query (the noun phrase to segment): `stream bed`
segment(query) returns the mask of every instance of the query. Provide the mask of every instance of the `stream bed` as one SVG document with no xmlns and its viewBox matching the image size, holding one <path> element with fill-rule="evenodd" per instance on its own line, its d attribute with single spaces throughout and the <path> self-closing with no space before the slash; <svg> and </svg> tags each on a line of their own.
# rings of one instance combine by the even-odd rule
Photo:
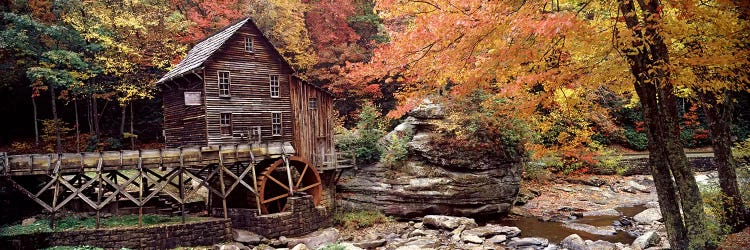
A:
<svg viewBox="0 0 750 250">
<path fill-rule="evenodd" d="M 498 224 L 506 226 L 515 226 L 522 230 L 520 237 L 539 237 L 548 239 L 552 242 L 559 242 L 571 234 L 577 234 L 585 240 L 591 240 L 593 241 L 602 240 L 615 243 L 618 242 L 626 244 L 630 244 L 636 238 L 623 231 L 619 231 L 614 235 L 599 235 L 569 228 L 564 226 L 564 222 L 542 221 L 535 217 L 509 217 L 491 222 L 494 224 Z M 618 220 L 622 216 L 586 216 L 569 221 L 568 223 L 577 223 L 600 227 L 603 226 L 611 226 L 614 221 Z M 642 204 L 637 206 L 615 208 L 624 216 L 631 217 L 646 209 Z"/>
</svg>

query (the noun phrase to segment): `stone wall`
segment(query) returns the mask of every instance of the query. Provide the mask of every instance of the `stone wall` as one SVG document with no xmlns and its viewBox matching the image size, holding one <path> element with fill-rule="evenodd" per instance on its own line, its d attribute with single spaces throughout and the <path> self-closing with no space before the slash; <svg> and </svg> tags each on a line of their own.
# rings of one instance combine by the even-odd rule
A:
<svg viewBox="0 0 750 250">
<path fill-rule="evenodd" d="M 287 201 L 287 206 L 285 212 L 263 215 L 258 215 L 257 209 L 237 208 L 228 208 L 227 215 L 231 220 L 233 228 L 247 230 L 251 231 L 268 238 L 275 238 L 283 235 L 289 237 L 299 236 L 313 232 L 322 227 L 330 226 L 330 218 L 328 210 L 322 206 L 315 207 L 309 195 L 300 197 L 290 197 Z M 214 208 L 212 212 L 213 216 L 223 216 L 221 208 Z"/>
<path fill-rule="evenodd" d="M 123 248 L 138 249 L 169 249 L 178 247 L 205 246 L 232 240 L 231 224 L 229 220 L 221 219 L 212 219 L 208 221 L 194 222 L 183 224 L 133 228 L 96 229 L 40 233 L 12 236 L 0 236 L 0 249 L 40 249 L 55 246 L 93 246 L 108 249 L 119 249 Z"/>
</svg>

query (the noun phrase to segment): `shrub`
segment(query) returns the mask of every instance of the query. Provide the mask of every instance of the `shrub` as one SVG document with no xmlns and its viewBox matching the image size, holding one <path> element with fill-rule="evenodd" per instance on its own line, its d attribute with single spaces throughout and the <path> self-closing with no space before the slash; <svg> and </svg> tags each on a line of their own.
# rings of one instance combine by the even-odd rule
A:
<svg viewBox="0 0 750 250">
<path fill-rule="evenodd" d="M 48 152 L 55 152 L 56 144 L 56 126 L 58 126 L 60 131 L 60 138 L 62 142 L 65 138 L 70 132 L 74 130 L 69 124 L 61 120 L 56 121 L 52 119 L 46 119 L 42 121 L 42 133 L 41 137 L 42 141 L 45 145 L 45 150 Z"/>
<path fill-rule="evenodd" d="M 646 150 L 648 145 L 648 141 L 647 136 L 645 133 L 636 131 L 634 128 L 626 128 L 624 133 L 627 141 L 627 146 L 632 149 L 639 150 Z"/>
<path fill-rule="evenodd" d="M 380 161 L 384 164 L 384 166 L 393 168 L 398 166 L 402 164 L 407 157 L 408 153 L 408 142 L 410 142 L 413 136 L 409 133 L 395 133 L 392 134 L 389 142 L 386 146 Z"/>
<path fill-rule="evenodd" d="M 722 222 L 722 220 L 726 212 L 723 205 L 723 201 L 725 197 L 717 183 L 709 183 L 705 185 L 700 185 L 700 188 L 706 214 L 705 220 L 706 228 L 708 232 L 710 244 L 715 246 L 722 242 L 724 237 L 730 232 L 731 228 L 730 226 Z"/>
<path fill-rule="evenodd" d="M 749 138 L 744 141 L 740 142 L 737 142 L 732 149 L 732 154 L 733 156 L 738 162 L 742 162 L 746 163 L 750 161 L 750 138 Z"/>
<path fill-rule="evenodd" d="M 342 245 L 338 243 L 333 243 L 335 244 L 330 244 L 325 246 L 319 250 L 345 250 L 347 249 L 346 246 Z"/>
<path fill-rule="evenodd" d="M 527 162 L 523 164 L 523 177 L 528 180 L 539 180 L 543 181 L 550 180 L 552 173 L 548 170 L 546 165 L 541 162 Z"/>
<path fill-rule="evenodd" d="M 350 212 L 339 214 L 334 215 L 334 224 L 341 226 L 351 229 L 358 229 L 372 226 L 376 224 L 388 222 L 388 218 L 379 211 L 370 211 L 364 210 L 362 211 Z"/>
<path fill-rule="evenodd" d="M 359 120 L 355 129 L 349 130 L 340 127 L 336 140 L 336 144 L 339 149 L 343 151 L 349 152 L 354 154 L 358 163 L 363 163 L 365 164 L 377 162 L 380 158 L 381 154 L 383 150 L 378 142 L 384 134 L 382 119 L 375 106 L 371 104 L 367 104 L 362 107 L 359 116 Z"/>
</svg>

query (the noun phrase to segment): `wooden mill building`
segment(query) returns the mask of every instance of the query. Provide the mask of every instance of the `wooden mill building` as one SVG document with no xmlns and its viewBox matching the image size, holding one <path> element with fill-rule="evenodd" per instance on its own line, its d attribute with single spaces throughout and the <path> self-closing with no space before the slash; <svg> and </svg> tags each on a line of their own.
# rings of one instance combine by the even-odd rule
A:
<svg viewBox="0 0 750 250">
<path fill-rule="evenodd" d="M 167 147 L 220 145 L 243 143 L 291 143 L 298 156 L 318 166 L 322 166 L 326 154 L 333 154 L 333 99 L 330 92 L 299 79 L 290 65 L 262 33 L 250 18 L 245 18 L 202 40 L 191 49 L 183 60 L 157 82 L 161 86 L 163 98 L 164 126 L 164 135 Z"/>
</svg>

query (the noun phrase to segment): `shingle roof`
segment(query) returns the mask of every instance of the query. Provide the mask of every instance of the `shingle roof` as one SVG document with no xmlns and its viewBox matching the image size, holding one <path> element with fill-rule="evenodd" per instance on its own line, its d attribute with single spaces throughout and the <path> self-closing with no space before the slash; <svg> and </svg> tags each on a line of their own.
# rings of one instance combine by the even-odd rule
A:
<svg viewBox="0 0 750 250">
<path fill-rule="evenodd" d="M 204 62 L 217 50 L 238 30 L 250 20 L 250 18 L 245 18 L 233 24 L 200 42 L 193 47 L 188 53 L 185 58 L 170 71 L 157 81 L 157 84 L 170 80 L 173 78 L 195 69 L 203 65 Z"/>
</svg>

